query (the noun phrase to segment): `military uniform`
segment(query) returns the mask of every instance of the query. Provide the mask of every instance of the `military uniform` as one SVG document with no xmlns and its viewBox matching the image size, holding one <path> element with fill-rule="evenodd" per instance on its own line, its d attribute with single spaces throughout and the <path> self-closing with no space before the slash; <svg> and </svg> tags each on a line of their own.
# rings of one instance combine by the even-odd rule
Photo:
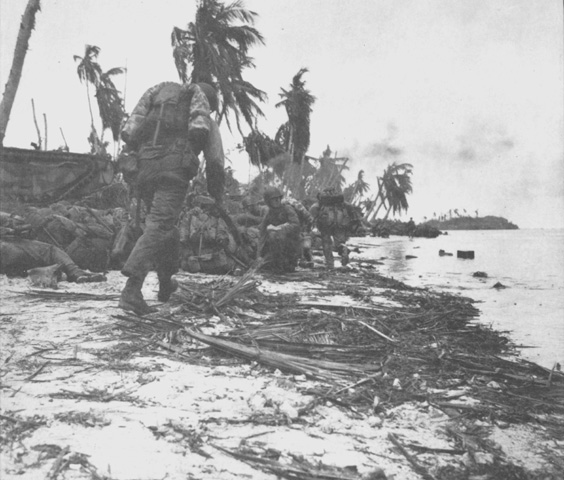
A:
<svg viewBox="0 0 564 480">
<path fill-rule="evenodd" d="M 313 267 L 312 259 L 313 261 L 311 250 L 311 233 L 313 226 L 313 218 L 305 206 L 297 200 L 293 199 L 287 199 L 282 203 L 286 203 L 294 209 L 298 217 L 300 224 L 300 256 L 304 263 L 300 262 L 300 266 L 306 266 Z"/>
<path fill-rule="evenodd" d="M 260 239 L 259 246 L 259 255 L 270 259 L 270 265 L 273 270 L 281 272 L 293 272 L 297 266 L 300 255 L 300 224 L 299 219 L 294 208 L 287 204 L 280 203 L 273 207 L 272 199 L 281 198 L 282 194 L 276 189 L 268 189 L 265 192 L 265 201 L 268 206 L 268 211 L 260 225 L 259 230 Z"/>
<path fill-rule="evenodd" d="M 329 190 L 322 195 L 318 195 L 318 202 L 314 203 L 310 209 L 310 213 L 321 236 L 322 245 L 326 266 L 330 268 L 334 267 L 333 249 L 335 248 L 341 258 L 341 262 L 342 266 L 347 265 L 349 260 L 349 252 L 346 245 L 351 227 L 355 220 L 356 215 L 352 206 L 344 201 L 341 195 L 331 190 Z M 336 199 L 327 201 L 324 199 Z"/>
<path fill-rule="evenodd" d="M 35 240 L 13 237 L 15 238 L 2 238 L 0 241 L 0 273 L 4 273 L 11 276 L 25 276 L 28 270 L 39 267 L 45 267 L 57 264 L 60 265 L 60 270 L 67 275 L 68 282 L 94 282 L 103 281 L 107 278 L 101 274 L 91 274 L 79 268 L 65 251 L 53 245 Z"/>
<path fill-rule="evenodd" d="M 141 314 L 151 311 L 141 296 L 141 287 L 148 272 L 156 268 L 159 279 L 159 300 L 166 301 L 177 286 L 170 277 L 178 271 L 180 250 L 177 223 L 190 180 L 197 174 L 199 165 L 198 155 L 203 150 L 206 160 L 208 191 L 219 201 L 223 192 L 224 178 L 223 148 L 218 126 L 210 117 L 210 103 L 202 88 L 196 84 L 182 85 L 172 82 L 164 82 L 151 88 L 142 96 L 123 129 L 122 137 L 129 146 L 138 152 L 138 170 L 134 186 L 149 208 L 143 233 L 136 243 L 122 270 L 123 274 L 129 278 L 120 300 L 120 307 Z"/>
</svg>

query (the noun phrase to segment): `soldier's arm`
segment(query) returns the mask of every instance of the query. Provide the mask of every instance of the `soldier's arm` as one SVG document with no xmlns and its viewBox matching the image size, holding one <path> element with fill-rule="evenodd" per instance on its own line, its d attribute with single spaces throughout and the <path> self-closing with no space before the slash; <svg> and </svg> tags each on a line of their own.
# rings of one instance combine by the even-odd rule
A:
<svg viewBox="0 0 564 480">
<path fill-rule="evenodd" d="M 309 231 L 313 228 L 313 217 L 307 209 L 306 207 L 301 204 L 300 204 L 303 211 L 303 215 L 305 223 L 306 230 Z"/>
<path fill-rule="evenodd" d="M 300 222 L 297 214 L 293 207 L 289 205 L 285 205 L 285 208 L 287 216 L 287 224 L 295 226 L 299 228 L 300 224 Z"/>
<path fill-rule="evenodd" d="M 221 201 L 225 188 L 224 150 L 223 149 L 222 140 L 218 125 L 214 120 L 210 119 L 210 126 L 209 135 L 203 151 L 206 163 L 206 169 L 207 189 L 211 196 L 218 201 Z"/>
<path fill-rule="evenodd" d="M 257 257 L 261 257 L 262 253 L 262 251 L 266 242 L 266 238 L 267 228 L 270 222 L 270 219 L 268 213 L 263 217 L 263 219 L 259 227 L 259 237 L 257 251 Z"/>
<path fill-rule="evenodd" d="M 195 154 L 198 155 L 205 147 L 209 141 L 211 122 L 211 115 L 210 106 L 207 98 L 202 89 L 196 84 L 192 84 L 189 88 L 191 92 L 191 98 L 188 131 L 188 137 L 192 144 Z"/>
</svg>

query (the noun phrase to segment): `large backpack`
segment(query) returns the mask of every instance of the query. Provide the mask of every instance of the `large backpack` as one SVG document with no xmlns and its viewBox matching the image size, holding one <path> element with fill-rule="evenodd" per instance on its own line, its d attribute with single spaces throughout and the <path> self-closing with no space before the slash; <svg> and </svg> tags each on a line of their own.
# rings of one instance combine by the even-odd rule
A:
<svg viewBox="0 0 564 480">
<path fill-rule="evenodd" d="M 345 204 L 343 194 L 321 194 L 319 197 L 319 211 L 317 219 L 317 226 L 321 229 L 328 229 L 340 227 L 345 228 L 349 225 L 351 219 Z"/>
</svg>

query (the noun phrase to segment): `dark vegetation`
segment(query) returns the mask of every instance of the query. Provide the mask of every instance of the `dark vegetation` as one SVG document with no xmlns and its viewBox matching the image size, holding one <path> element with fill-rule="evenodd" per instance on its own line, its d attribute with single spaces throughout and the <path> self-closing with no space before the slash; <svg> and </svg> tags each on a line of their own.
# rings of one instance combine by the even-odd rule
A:
<svg viewBox="0 0 564 480">
<path fill-rule="evenodd" d="M 442 220 L 430 220 L 425 223 L 427 226 L 443 230 L 503 230 L 518 229 L 519 227 L 502 217 L 492 216 L 478 217 L 463 216 Z"/>
</svg>

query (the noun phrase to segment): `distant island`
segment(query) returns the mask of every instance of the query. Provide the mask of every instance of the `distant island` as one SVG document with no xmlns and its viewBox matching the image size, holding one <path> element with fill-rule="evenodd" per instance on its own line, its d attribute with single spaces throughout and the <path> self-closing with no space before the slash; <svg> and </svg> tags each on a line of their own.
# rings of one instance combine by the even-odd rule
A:
<svg viewBox="0 0 564 480">
<path fill-rule="evenodd" d="M 503 217 L 491 216 L 478 217 L 463 216 L 442 220 L 430 220 L 424 223 L 427 226 L 436 228 L 440 230 L 509 230 L 518 229 L 520 228 Z"/>
</svg>

